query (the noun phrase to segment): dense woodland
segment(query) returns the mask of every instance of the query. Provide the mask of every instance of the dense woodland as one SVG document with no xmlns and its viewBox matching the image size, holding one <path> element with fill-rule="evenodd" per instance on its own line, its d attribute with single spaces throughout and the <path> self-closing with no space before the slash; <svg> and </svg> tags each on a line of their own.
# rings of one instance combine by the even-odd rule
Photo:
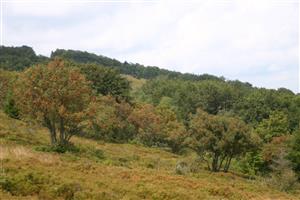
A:
<svg viewBox="0 0 300 200">
<path fill-rule="evenodd" d="M 280 190 L 288 191 L 294 188 L 300 178 L 300 96 L 285 88 L 271 89 L 253 87 L 251 84 L 206 74 L 201 75 L 189 74 L 184 74 L 154 67 L 146 67 L 142 65 L 119 61 L 114 59 L 85 52 L 59 49 L 51 53 L 51 57 L 37 56 L 31 47 L 0 47 L 0 100 L 1 108 L 8 116 L 22 121 L 38 123 L 45 127 L 49 130 L 49 146 L 53 151 L 64 152 L 70 148 L 74 148 L 71 138 L 75 135 L 106 142 L 119 143 L 134 143 L 156 148 L 161 148 L 174 153 L 184 155 L 191 151 L 195 152 L 208 171 L 220 172 L 232 171 L 242 173 L 250 177 L 263 177 L 271 179 L 277 184 Z M 133 76 L 138 79 L 147 79 L 143 83 L 133 89 L 132 83 L 125 78 L 124 74 Z"/>
</svg>

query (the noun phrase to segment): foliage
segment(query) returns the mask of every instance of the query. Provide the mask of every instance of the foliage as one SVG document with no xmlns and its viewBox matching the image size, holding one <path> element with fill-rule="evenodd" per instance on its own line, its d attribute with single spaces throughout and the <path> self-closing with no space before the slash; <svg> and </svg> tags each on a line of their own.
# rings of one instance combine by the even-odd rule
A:
<svg viewBox="0 0 300 200">
<path fill-rule="evenodd" d="M 80 63 L 94 63 L 102 65 L 109 67 L 112 67 L 120 71 L 120 73 L 130 75 L 137 78 L 142 78 L 149 79 L 154 78 L 160 76 L 166 76 L 172 79 L 179 78 L 183 80 L 224 80 L 224 77 L 218 77 L 208 74 L 198 75 L 187 73 L 183 74 L 179 72 L 170 71 L 165 69 L 161 69 L 157 67 L 149 66 L 145 67 L 145 66 L 138 64 L 130 63 L 126 62 L 122 63 L 120 61 L 103 56 L 90 53 L 81 51 L 58 49 L 51 53 L 51 58 L 60 57 Z"/>
<path fill-rule="evenodd" d="M 295 188 L 295 187 L 297 183 L 297 177 L 295 173 L 292 169 L 290 161 L 287 158 L 287 154 L 284 149 L 280 149 L 280 151 L 272 161 L 271 170 L 272 168 L 271 181 L 272 186 L 276 186 L 279 190 L 285 191 L 289 191 Z"/>
<path fill-rule="evenodd" d="M 129 104 L 125 102 L 118 103 L 113 97 L 109 96 L 101 96 L 103 97 L 98 97 L 92 101 L 88 109 L 88 122 L 87 131 L 89 136 L 94 138 L 101 139 L 112 142 L 126 142 L 132 139 L 135 135 L 133 127 L 128 121 L 127 119 L 131 111 L 131 108 Z"/>
<path fill-rule="evenodd" d="M 0 108 L 2 108 L 7 100 L 7 96 L 11 93 L 11 89 L 13 81 L 16 79 L 16 74 L 12 72 L 8 71 L 7 71 L 0 69 Z"/>
<path fill-rule="evenodd" d="M 16 105 L 16 103 L 13 96 L 11 92 L 10 91 L 7 95 L 5 104 L 4 105 L 4 111 L 8 116 L 12 118 L 19 119 L 19 110 Z"/>
<path fill-rule="evenodd" d="M 289 148 L 288 157 L 292 164 L 294 170 L 297 172 L 299 178 L 300 176 L 300 132 L 298 129 L 292 136 L 289 142 Z"/>
<path fill-rule="evenodd" d="M 19 173 L 13 176 L 2 176 L 1 179 L 0 183 L 1 189 L 2 189 L 9 192 L 14 195 L 23 195 L 23 196 L 36 194 L 40 192 L 50 180 L 49 179 L 48 177 L 42 175 L 42 174 L 35 172 L 30 172 L 26 173 Z"/>
<path fill-rule="evenodd" d="M 0 68 L 7 70 L 14 70 L 19 71 L 38 63 L 42 63 L 46 62 L 49 58 L 42 56 L 37 56 L 31 47 L 26 46 L 16 47 L 10 47 L 0 46 Z"/>
<path fill-rule="evenodd" d="M 80 70 L 92 84 L 92 88 L 99 94 L 106 95 L 110 95 L 116 98 L 116 99 L 119 103 L 122 99 L 123 100 L 129 101 L 129 94 L 130 88 L 129 81 L 128 81 L 119 74 L 116 70 L 93 64 L 88 64 L 84 65 L 80 65 Z"/>
<path fill-rule="evenodd" d="M 128 118 L 129 122 L 133 124 L 136 128 L 138 133 L 137 138 L 145 144 L 149 146 L 159 145 L 164 142 L 163 141 L 163 140 L 166 136 L 161 132 L 161 119 L 159 115 L 155 112 L 155 108 L 153 105 L 149 104 L 144 104 L 140 105 L 137 105 L 134 109 L 130 114 Z"/>
<path fill-rule="evenodd" d="M 177 119 L 176 115 L 169 107 L 165 105 L 161 105 L 156 107 L 150 104 L 140 104 L 135 107 L 127 119 L 136 127 L 137 133 L 137 138 L 143 143 L 149 146 L 169 146 L 172 150 L 174 152 L 178 153 L 184 146 L 184 140 L 186 136 L 186 130 L 183 124 Z"/>
<path fill-rule="evenodd" d="M 161 120 L 161 130 L 160 130 L 163 135 L 165 135 L 164 142 L 165 143 L 171 148 L 172 152 L 177 153 L 178 153 L 186 146 L 184 142 L 187 136 L 187 132 L 185 127 L 183 123 L 177 119 L 176 113 L 172 110 L 172 105 L 168 104 L 168 102 L 164 101 L 163 102 L 164 98 L 156 108 L 156 113 L 160 116 Z"/>
<path fill-rule="evenodd" d="M 253 177 L 257 175 L 265 175 L 268 171 L 269 170 L 268 167 L 263 159 L 263 158 L 262 154 L 260 150 L 256 150 L 256 151 L 247 152 L 242 158 L 238 160 L 238 164 L 241 170 L 241 172 L 250 176 Z"/>
<path fill-rule="evenodd" d="M 278 111 L 273 111 L 272 113 L 271 111 L 268 119 L 263 119 L 261 123 L 260 122 L 258 126 L 256 129 L 257 133 L 261 136 L 260 137 L 266 141 L 270 141 L 273 137 L 277 137 L 288 134 L 289 132 L 289 127 L 288 118 L 286 114 L 282 112 Z"/>
<path fill-rule="evenodd" d="M 190 137 L 189 143 L 192 149 L 194 149 L 204 160 L 208 162 L 208 168 L 214 171 L 218 171 L 223 168 L 224 172 L 228 171 L 232 158 L 237 157 L 249 151 L 257 145 L 257 138 L 255 135 L 246 124 L 237 118 L 212 115 L 205 112 L 200 109 L 198 109 L 196 114 L 192 117 L 190 125 L 191 139 Z M 210 165 L 208 158 L 212 158 L 212 160 Z"/>
<path fill-rule="evenodd" d="M 84 76 L 79 73 L 79 71 L 70 67 L 66 67 L 63 60 L 56 59 L 45 66 L 36 66 L 28 69 L 21 74 L 15 89 L 15 94 L 18 100 L 17 104 L 23 115 L 29 116 L 41 122 L 44 126 L 48 128 L 50 133 L 51 143 L 53 145 L 58 143 L 63 145 L 67 143 L 72 136 L 79 133 L 81 124 L 80 124 L 84 119 L 86 114 L 85 111 L 90 101 L 90 90 L 89 85 Z M 59 132 L 59 137 L 56 136 L 57 132 Z"/>
</svg>

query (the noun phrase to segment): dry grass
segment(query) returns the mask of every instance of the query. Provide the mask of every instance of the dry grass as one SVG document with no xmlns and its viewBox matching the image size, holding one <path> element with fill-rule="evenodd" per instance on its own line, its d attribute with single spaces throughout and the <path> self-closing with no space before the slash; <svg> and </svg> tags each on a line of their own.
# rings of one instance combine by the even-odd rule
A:
<svg viewBox="0 0 300 200">
<path fill-rule="evenodd" d="M 0 134 L 1 138 L 0 156 L 4 172 L 1 176 L 12 181 L 19 180 L 23 181 L 27 188 L 17 186 L 25 191 L 23 195 L 15 196 L 4 190 L 0 190 L 0 199 L 67 199 L 68 191 L 73 191 L 72 199 L 134 199 L 138 200 L 143 199 L 210 199 L 214 200 L 225 199 L 251 199 L 255 200 L 278 199 L 300 199 L 299 193 L 290 194 L 281 192 L 268 187 L 263 181 L 246 179 L 229 173 L 211 173 L 202 169 L 199 173 L 191 173 L 187 175 L 176 175 L 174 171 L 176 162 L 180 160 L 189 159 L 159 149 L 149 148 L 128 144 L 109 144 L 81 138 L 75 138 L 71 141 L 80 148 L 90 148 L 103 150 L 104 159 L 95 159 L 86 153 L 82 154 L 67 153 L 63 154 L 40 152 L 34 150 L 36 146 L 47 144 L 48 138 L 47 131 L 42 128 L 33 128 L 21 122 L 9 119 L 0 112 Z M 38 190 L 24 178 L 33 173 L 37 180 L 44 180 L 38 182 L 39 186 Z M 70 190 L 62 190 L 58 188 L 66 188 Z M 35 130 L 30 133 L 29 129 Z"/>
</svg>

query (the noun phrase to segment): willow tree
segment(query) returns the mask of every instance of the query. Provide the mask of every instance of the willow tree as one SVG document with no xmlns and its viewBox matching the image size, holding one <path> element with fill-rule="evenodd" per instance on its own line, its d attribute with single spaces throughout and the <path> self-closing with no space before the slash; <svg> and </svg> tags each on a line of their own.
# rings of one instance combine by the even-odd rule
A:
<svg viewBox="0 0 300 200">
<path fill-rule="evenodd" d="M 81 73 L 76 69 L 66 65 L 62 59 L 56 59 L 43 66 L 35 66 L 28 69 L 21 73 L 15 88 L 15 94 L 18 100 L 17 103 L 23 115 L 33 118 L 49 129 L 51 144 L 54 145 L 58 144 L 63 145 L 67 144 L 72 136 L 80 131 L 80 125 L 85 117 L 85 112 L 91 99 L 91 90 L 89 86 L 89 83 Z"/>
</svg>

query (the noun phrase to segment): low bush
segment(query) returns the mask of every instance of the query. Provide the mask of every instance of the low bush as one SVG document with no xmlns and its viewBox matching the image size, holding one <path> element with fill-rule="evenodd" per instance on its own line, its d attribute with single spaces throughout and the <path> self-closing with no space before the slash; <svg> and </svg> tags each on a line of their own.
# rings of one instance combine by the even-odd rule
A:
<svg viewBox="0 0 300 200">
<path fill-rule="evenodd" d="M 80 148 L 79 148 L 74 145 L 70 143 L 71 144 L 64 145 L 60 145 L 44 146 L 38 146 L 34 148 L 36 151 L 49 152 L 64 153 L 69 152 L 74 153 L 78 153 L 80 152 Z"/>
<path fill-rule="evenodd" d="M 73 200 L 75 196 L 75 193 L 81 191 L 82 189 L 80 184 L 76 183 L 65 183 L 61 185 L 60 185 L 57 190 L 56 192 L 57 196 L 63 197 L 66 200 Z"/>
<path fill-rule="evenodd" d="M 7 176 L 9 175 L 3 176 L 0 179 L 0 185 L 1 189 L 6 191 L 12 194 L 13 195 L 19 195 L 23 196 L 30 195 L 38 194 L 41 190 L 46 188 L 46 185 L 50 183 L 50 178 L 40 173 L 34 172 L 27 172 L 25 173 L 20 173 L 13 175 Z"/>
<path fill-rule="evenodd" d="M 175 173 L 181 175 L 185 175 L 189 173 L 190 172 L 190 168 L 188 164 L 186 162 L 182 161 L 181 161 L 177 163 L 175 169 Z"/>
</svg>

